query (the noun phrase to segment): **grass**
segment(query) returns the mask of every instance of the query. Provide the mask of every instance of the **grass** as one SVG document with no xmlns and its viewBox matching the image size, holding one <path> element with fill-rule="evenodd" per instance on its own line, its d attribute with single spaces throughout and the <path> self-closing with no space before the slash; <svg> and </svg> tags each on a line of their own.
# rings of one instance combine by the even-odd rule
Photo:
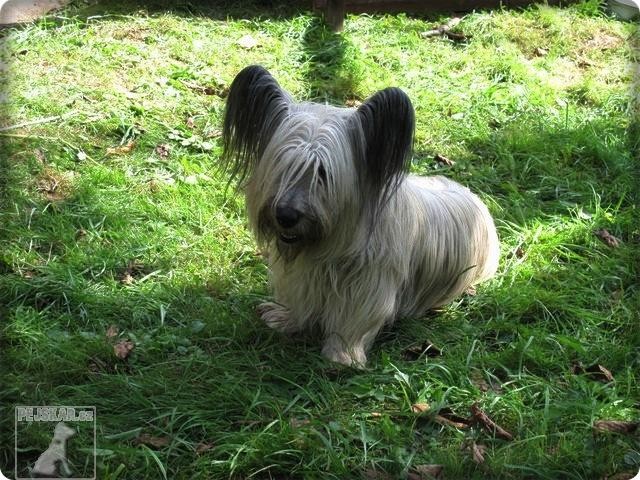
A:
<svg viewBox="0 0 640 480">
<path fill-rule="evenodd" d="M 419 35 L 448 20 L 447 16 L 349 15 L 343 34 L 333 34 L 307 11 L 293 6 L 161 4 L 77 3 L 55 17 L 5 31 L 1 56 L 10 67 L 2 73 L 4 127 L 60 115 L 56 120 L 0 131 L 0 334 L 1 367 L 0 467 L 7 475 L 13 468 L 14 405 L 95 405 L 97 410 L 98 478 L 404 478 L 420 465 L 441 464 L 446 479 L 500 478 L 595 479 L 640 469 L 640 436 L 593 431 L 598 420 L 637 421 L 640 417 L 638 155 L 638 33 L 633 24 L 610 19 L 593 0 L 562 9 L 538 5 L 525 10 L 496 10 L 465 15 L 457 29 L 470 37 L 462 43 Z M 246 228 L 242 198 L 225 190 L 227 179 L 216 170 L 225 89 L 243 65 L 262 63 L 295 97 L 350 105 L 391 84 L 407 90 L 417 110 L 414 173 L 444 173 L 479 192 L 496 218 L 503 247 L 498 277 L 428 318 L 404 320 L 377 339 L 366 372 L 339 368 L 324 361 L 315 342 L 299 343 L 269 331 L 256 317 L 253 307 L 269 294 L 266 268 Z M 516 438 L 506 442 L 477 427 L 457 428 L 436 422 L 436 413 L 452 412 L 464 418 L 474 402 Z M 19 457 L 33 462 L 49 441 L 48 433 L 28 432 Z M 408 357 L 407 349 L 428 340 L 442 350 L 442 356 Z M 616 381 L 603 383 L 575 365 L 607 367 Z M 136 347 L 124 361 L 114 356 L 113 343 L 129 338 Z M 486 447 L 484 462 L 475 462 L 467 446 L 471 441 Z M 604 228 L 621 241 L 615 248 L 593 234 Z M 248 51 L 236 43 L 247 34 L 259 44 Z M 436 152 L 456 161 L 451 167 L 433 161 Z M 415 403 L 428 403 L 431 409 L 419 415 L 411 411 Z M 69 440 L 71 460 L 81 441 Z M 110 325 L 118 326 L 116 338 L 105 337 Z"/>
</svg>

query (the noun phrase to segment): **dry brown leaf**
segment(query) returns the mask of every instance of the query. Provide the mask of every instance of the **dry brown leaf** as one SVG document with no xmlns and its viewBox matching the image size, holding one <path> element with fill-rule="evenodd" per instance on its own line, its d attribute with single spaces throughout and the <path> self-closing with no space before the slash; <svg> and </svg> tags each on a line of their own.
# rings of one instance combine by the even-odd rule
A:
<svg viewBox="0 0 640 480">
<path fill-rule="evenodd" d="M 592 378 L 601 381 L 605 383 L 609 383 L 616 382 L 612 374 L 608 369 L 603 366 L 598 364 L 594 364 L 584 370 Z"/>
<path fill-rule="evenodd" d="M 513 435 L 498 425 L 484 412 L 480 409 L 478 405 L 474 403 L 471 407 L 471 411 L 474 421 L 478 423 L 485 428 L 488 432 L 493 433 L 496 437 L 511 441 L 513 439 Z"/>
<path fill-rule="evenodd" d="M 119 332 L 118 327 L 115 325 L 110 325 L 107 330 L 106 333 L 106 335 L 107 339 L 111 339 L 117 337 Z"/>
<path fill-rule="evenodd" d="M 188 117 L 186 121 L 186 123 L 187 127 L 192 129 L 195 128 L 195 121 L 194 117 Z"/>
<path fill-rule="evenodd" d="M 417 465 L 412 467 L 409 471 L 407 475 L 407 479 L 412 480 L 427 480 L 438 479 L 442 473 L 444 466 L 435 464 L 431 464 L 429 465 Z"/>
<path fill-rule="evenodd" d="M 621 433 L 625 434 L 634 432 L 639 428 L 640 422 L 635 422 L 612 420 L 601 420 L 595 422 L 593 426 L 594 430 L 598 432 L 608 432 Z"/>
<path fill-rule="evenodd" d="M 170 439 L 167 437 L 158 437 L 145 433 L 143 433 L 136 438 L 134 442 L 137 445 L 143 444 L 147 446 L 153 447 L 158 449 L 165 447 L 170 444 Z"/>
<path fill-rule="evenodd" d="M 114 345 L 114 352 L 117 358 L 124 359 L 128 357 L 130 353 L 135 347 L 134 343 L 129 340 L 121 340 Z"/>
<path fill-rule="evenodd" d="M 437 154 L 435 155 L 434 156 L 434 161 L 440 164 L 448 166 L 454 166 L 456 162 L 442 155 L 438 154 Z"/>
<path fill-rule="evenodd" d="M 473 286 L 469 286 L 465 291 L 465 294 L 469 296 L 475 296 L 477 293 L 476 287 L 472 285 Z"/>
<path fill-rule="evenodd" d="M 310 419 L 303 419 L 291 418 L 290 420 L 290 424 L 292 428 L 296 429 L 302 427 L 311 423 Z"/>
<path fill-rule="evenodd" d="M 201 442 L 196 446 L 195 453 L 199 455 L 211 449 L 215 446 L 213 443 L 209 443 Z"/>
<path fill-rule="evenodd" d="M 411 409 L 412 413 L 417 414 L 417 415 L 422 414 L 430 410 L 430 406 L 427 402 L 423 402 L 421 403 L 415 403 L 411 405 Z"/>
<path fill-rule="evenodd" d="M 485 459 L 484 457 L 486 453 L 487 449 L 486 445 L 477 444 L 474 440 L 469 447 L 473 460 L 476 464 L 480 464 L 484 463 Z"/>
<path fill-rule="evenodd" d="M 126 154 L 131 152 L 135 146 L 135 141 L 131 140 L 124 145 L 119 145 L 121 146 L 107 148 L 106 153 L 108 155 L 119 155 Z"/>
<path fill-rule="evenodd" d="M 608 230 L 604 229 L 601 229 L 594 231 L 594 234 L 607 245 L 610 247 L 615 248 L 619 247 L 620 243 L 620 240 L 611 234 Z"/>
<path fill-rule="evenodd" d="M 126 285 L 130 285 L 134 283 L 136 281 L 135 280 L 132 275 L 128 272 L 124 272 L 120 278 L 121 283 L 125 284 Z"/>
<path fill-rule="evenodd" d="M 417 360 L 423 355 L 430 357 L 436 357 L 442 355 L 442 351 L 428 340 L 426 340 L 421 343 L 412 345 L 406 348 L 403 352 L 403 357 L 407 360 Z"/>
<path fill-rule="evenodd" d="M 383 415 L 379 412 L 372 412 L 369 414 L 371 418 L 381 418 L 382 416 Z"/>
<path fill-rule="evenodd" d="M 155 150 L 156 154 L 162 158 L 166 158 L 169 156 L 170 152 L 170 146 L 167 144 L 160 144 L 156 146 Z"/>
</svg>

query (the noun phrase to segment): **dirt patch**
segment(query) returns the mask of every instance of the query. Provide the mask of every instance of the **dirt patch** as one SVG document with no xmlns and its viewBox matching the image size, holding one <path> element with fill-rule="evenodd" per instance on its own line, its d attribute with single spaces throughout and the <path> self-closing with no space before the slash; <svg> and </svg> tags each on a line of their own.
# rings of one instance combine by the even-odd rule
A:
<svg viewBox="0 0 640 480">
<path fill-rule="evenodd" d="M 52 11 L 60 8 L 66 3 L 66 0 L 0 0 L 0 25 L 6 25 L 31 22 Z"/>
</svg>

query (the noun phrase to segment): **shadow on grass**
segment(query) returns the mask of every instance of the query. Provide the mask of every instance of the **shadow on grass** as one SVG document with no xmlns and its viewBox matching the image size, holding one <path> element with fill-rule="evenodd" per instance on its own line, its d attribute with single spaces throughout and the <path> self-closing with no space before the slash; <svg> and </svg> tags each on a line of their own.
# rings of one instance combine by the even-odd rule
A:
<svg viewBox="0 0 640 480">
<path fill-rule="evenodd" d="M 361 74 L 353 57 L 357 56 L 357 52 L 349 40 L 344 35 L 333 32 L 321 18 L 314 17 L 309 24 L 304 33 L 302 43 L 303 54 L 301 61 L 303 68 L 302 75 L 306 82 L 308 88 L 305 100 L 342 104 L 356 95 Z"/>
</svg>

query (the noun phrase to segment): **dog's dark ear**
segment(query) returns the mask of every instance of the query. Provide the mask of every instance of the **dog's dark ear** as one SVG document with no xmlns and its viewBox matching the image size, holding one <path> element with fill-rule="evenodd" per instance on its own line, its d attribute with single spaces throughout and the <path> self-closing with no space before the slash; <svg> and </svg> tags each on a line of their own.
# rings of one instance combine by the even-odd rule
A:
<svg viewBox="0 0 640 480">
<path fill-rule="evenodd" d="M 230 88 L 225 111 L 223 129 L 223 149 L 222 160 L 224 168 L 231 171 L 231 179 L 237 178 L 240 184 L 252 171 L 274 133 L 285 117 L 291 100 L 287 93 L 283 91 L 277 82 L 266 69 L 256 64 L 245 68 L 236 76 Z"/>
<path fill-rule="evenodd" d="M 366 188 L 365 193 L 376 199 L 377 203 L 375 209 L 381 208 L 394 193 L 408 170 L 411 158 L 415 125 L 415 116 L 412 104 L 408 96 L 400 88 L 387 88 L 376 93 L 360 106 L 355 115 L 356 125 L 354 137 L 357 167 Z"/>
</svg>

